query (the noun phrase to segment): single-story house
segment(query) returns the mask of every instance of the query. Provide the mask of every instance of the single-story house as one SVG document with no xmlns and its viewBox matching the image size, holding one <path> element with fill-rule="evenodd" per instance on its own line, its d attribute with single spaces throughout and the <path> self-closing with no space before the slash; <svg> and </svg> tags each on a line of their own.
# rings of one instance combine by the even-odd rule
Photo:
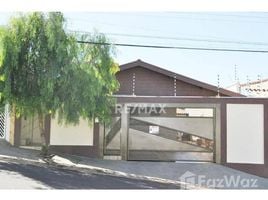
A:
<svg viewBox="0 0 268 200">
<path fill-rule="evenodd" d="M 142 61 L 138 60 L 120 66 L 120 70 L 116 75 L 120 85 L 119 91 L 114 94 L 117 102 L 110 124 L 101 124 L 96 120 L 90 124 L 82 119 L 77 126 L 62 126 L 57 123 L 57 119 L 47 117 L 45 121 L 46 129 L 45 139 L 51 150 L 91 157 L 109 159 L 166 161 L 186 160 L 215 162 L 252 173 L 268 177 L 268 99 L 262 98 L 248 98 L 240 94 L 227 90 L 178 74 Z M 40 144 L 40 136 L 36 119 L 27 119 L 23 117 L 19 119 L 10 119 L 9 142 L 16 146 Z"/>
</svg>

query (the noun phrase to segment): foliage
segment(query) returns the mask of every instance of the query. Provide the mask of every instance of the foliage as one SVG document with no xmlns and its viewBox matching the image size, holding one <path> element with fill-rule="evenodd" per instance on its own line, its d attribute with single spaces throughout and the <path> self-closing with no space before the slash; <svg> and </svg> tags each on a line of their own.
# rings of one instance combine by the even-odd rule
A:
<svg viewBox="0 0 268 200">
<path fill-rule="evenodd" d="M 113 62 L 113 47 L 108 45 L 84 44 L 77 44 L 75 35 L 68 34 L 65 30 L 66 22 L 62 14 L 58 12 L 43 13 L 39 12 L 34 13 L 26 14 L 12 18 L 9 23 L 0 33 L 0 79 L 1 83 L 0 92 L 0 96 L 2 104 L 9 103 L 14 109 L 16 115 L 32 116 L 37 114 L 41 118 L 48 114 L 54 115 L 58 113 L 60 122 L 71 123 L 78 123 L 80 117 L 90 120 L 97 116 L 100 120 L 107 120 L 110 113 L 110 107 L 114 104 L 111 94 L 118 89 L 118 83 L 114 75 L 118 70 L 118 65 Z M 107 42 L 107 38 L 101 34 L 96 33 L 92 35 L 83 35 L 84 40 L 97 42 Z"/>
<path fill-rule="evenodd" d="M 64 102 L 63 106 L 59 110 L 60 119 L 65 119 L 68 121 L 76 121 L 80 115 L 85 118 L 91 118 L 94 116 L 98 118 L 102 121 L 107 121 L 110 115 L 111 105 L 114 103 L 111 97 L 112 93 L 118 89 L 118 83 L 115 78 L 115 74 L 118 70 L 118 65 L 114 63 L 110 55 L 113 49 L 109 46 L 105 45 L 79 44 L 78 49 L 79 52 L 75 62 L 76 63 L 75 70 L 71 71 L 64 81 L 64 85 L 63 89 L 60 93 L 62 102 Z M 94 43 L 107 43 L 108 41 L 104 35 L 96 34 L 91 36 L 85 35 L 82 36 L 82 40 Z M 73 81 L 74 79 L 78 79 L 77 81 Z"/>
</svg>

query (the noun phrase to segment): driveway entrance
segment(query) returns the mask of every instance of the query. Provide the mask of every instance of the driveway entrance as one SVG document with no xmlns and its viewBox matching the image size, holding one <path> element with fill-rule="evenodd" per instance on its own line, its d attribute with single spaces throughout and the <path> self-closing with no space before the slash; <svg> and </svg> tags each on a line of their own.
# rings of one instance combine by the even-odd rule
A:
<svg viewBox="0 0 268 200">
<path fill-rule="evenodd" d="M 215 150 L 216 146 L 215 142 L 216 132 L 216 105 L 178 104 L 130 104 L 125 107 L 122 107 L 120 113 L 115 112 L 111 123 L 105 127 L 104 148 L 104 156 L 115 156 L 126 155 L 127 160 L 169 161 L 175 161 L 179 160 L 190 161 L 202 161 L 215 162 Z"/>
</svg>

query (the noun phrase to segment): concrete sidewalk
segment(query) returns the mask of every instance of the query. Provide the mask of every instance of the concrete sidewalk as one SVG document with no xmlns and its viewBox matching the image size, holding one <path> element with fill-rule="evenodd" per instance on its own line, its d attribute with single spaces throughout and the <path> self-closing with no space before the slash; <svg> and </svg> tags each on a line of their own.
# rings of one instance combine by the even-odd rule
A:
<svg viewBox="0 0 268 200">
<path fill-rule="evenodd" d="M 214 188 L 237 189 L 268 189 L 268 179 L 256 176 L 213 163 L 179 162 L 150 162 L 132 161 L 110 160 L 92 159 L 90 158 L 61 154 L 58 156 L 53 157 L 52 161 L 57 164 L 62 165 L 75 167 L 78 170 L 86 170 L 91 169 L 109 174 L 111 174 L 133 178 L 153 180 L 161 182 L 182 183 L 186 182 L 190 184 L 184 185 L 188 188 L 201 188 L 205 187 Z M 40 151 L 29 149 L 16 148 L 11 146 L 4 141 L 0 139 L 0 158 L 4 159 L 4 158 L 20 160 L 24 162 L 30 161 L 31 163 L 36 162 L 37 164 L 41 164 L 45 163 L 40 155 Z M 251 187 L 255 179 L 258 182 Z M 198 187 L 191 187 L 194 185 L 198 185 Z"/>
<path fill-rule="evenodd" d="M 64 162 L 74 166 L 83 168 L 85 167 L 94 168 L 100 168 L 104 170 L 110 170 L 120 172 L 127 174 L 148 177 L 152 177 L 161 179 L 169 181 L 180 181 L 196 185 L 207 188 L 240 189 L 268 189 L 268 179 L 249 174 L 220 165 L 213 163 L 182 162 L 149 162 L 133 161 L 111 160 L 89 159 L 91 158 L 66 155 L 61 155 L 58 160 L 56 155 L 54 160 L 60 164 L 62 158 Z"/>
<path fill-rule="evenodd" d="M 40 152 L 39 150 L 29 149 L 20 148 L 12 146 L 3 139 L 0 139 L 0 156 L 3 157 L 15 158 L 23 160 L 30 160 L 36 162 L 42 162 L 42 157 L 40 156 Z"/>
</svg>

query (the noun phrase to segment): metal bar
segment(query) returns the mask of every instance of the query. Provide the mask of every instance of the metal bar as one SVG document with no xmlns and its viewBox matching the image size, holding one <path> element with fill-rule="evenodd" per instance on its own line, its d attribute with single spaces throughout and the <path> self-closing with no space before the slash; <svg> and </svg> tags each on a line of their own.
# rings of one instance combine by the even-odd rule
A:
<svg viewBox="0 0 268 200">
<path fill-rule="evenodd" d="M 108 133 L 105 137 L 105 145 L 107 146 L 112 140 L 115 136 L 120 130 L 121 126 L 121 118 L 119 118 L 116 122 L 116 123 L 112 125 L 112 127 Z"/>
<path fill-rule="evenodd" d="M 116 155 L 120 156 L 121 154 L 121 153 L 120 149 L 105 149 L 104 151 L 104 155 Z"/>
<path fill-rule="evenodd" d="M 198 145 L 193 142 L 187 141 L 181 140 L 183 139 L 178 138 L 177 133 L 174 134 L 174 133 L 164 131 L 160 131 L 159 134 L 152 134 L 154 135 L 153 136 L 162 138 L 174 141 L 178 143 L 178 146 L 180 142 L 181 143 L 186 144 L 192 146 L 196 148 L 201 148 L 205 151 L 208 152 L 212 152 L 213 150 L 213 148 L 209 148 L 199 145 Z M 130 129 L 136 130 L 146 134 L 151 135 L 148 131 L 144 130 L 142 127 L 138 127 L 130 126 Z M 211 139 L 210 141 L 212 141 Z"/>
<path fill-rule="evenodd" d="M 215 150 L 214 148 L 215 154 L 215 161 L 216 163 L 220 163 L 221 161 L 221 119 L 222 121 L 221 116 L 221 107 L 219 104 L 215 109 L 215 117 L 214 115 L 215 121 L 215 139 L 214 137 L 215 145 Z"/>
<path fill-rule="evenodd" d="M 120 144 L 121 156 L 122 160 L 127 160 L 128 158 L 128 143 L 129 125 L 129 117 L 128 106 L 125 104 L 122 105 L 121 122 L 121 127 Z"/>
<path fill-rule="evenodd" d="M 213 152 L 213 162 L 216 162 L 216 108 L 213 108 L 213 141 L 214 139 L 213 147 L 214 151 Z"/>
<path fill-rule="evenodd" d="M 100 123 L 99 124 L 99 154 L 100 158 L 103 158 L 104 154 L 105 146 L 104 147 L 105 143 L 105 136 L 104 138 L 105 130 L 105 125 Z M 94 125 L 95 127 L 95 124 Z"/>
<path fill-rule="evenodd" d="M 0 138 L 4 138 L 5 136 L 5 120 L 6 122 L 5 117 L 6 113 L 5 115 L 5 109 L 1 108 L 0 111 Z"/>
<path fill-rule="evenodd" d="M 133 160 L 160 161 L 198 161 L 213 162 L 213 153 L 201 152 L 175 152 L 161 151 L 157 152 L 153 151 L 144 151 L 130 150 L 129 153 L 129 160 Z"/>
<path fill-rule="evenodd" d="M 158 125 L 158 124 L 153 123 L 149 122 L 151 123 L 142 120 L 131 118 L 130 121 L 130 126 L 132 127 L 133 124 L 132 124 L 134 120 L 137 121 L 141 122 L 139 123 L 143 123 L 145 124 L 158 126 L 165 129 L 169 130 L 183 133 L 198 137 L 202 139 L 210 140 L 212 139 L 207 138 L 194 134 L 190 133 L 180 130 L 174 129 L 167 127 Z"/>
</svg>

